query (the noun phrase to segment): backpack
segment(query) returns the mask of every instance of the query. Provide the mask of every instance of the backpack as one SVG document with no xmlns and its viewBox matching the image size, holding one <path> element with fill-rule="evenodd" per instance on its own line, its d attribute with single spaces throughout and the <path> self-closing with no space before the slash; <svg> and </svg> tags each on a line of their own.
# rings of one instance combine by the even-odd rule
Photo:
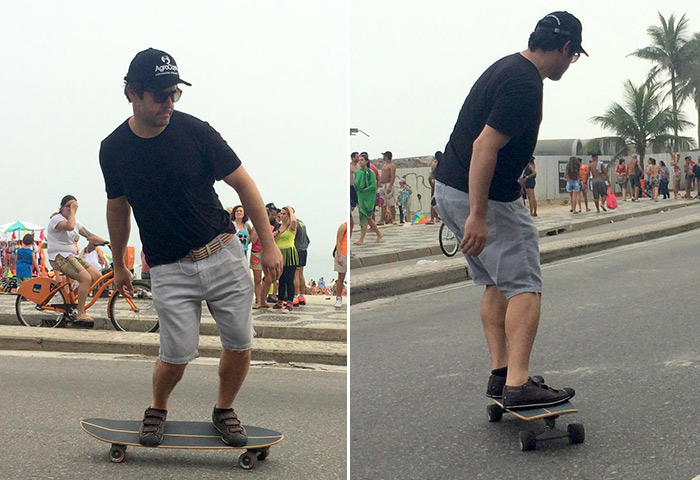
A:
<svg viewBox="0 0 700 480">
<path fill-rule="evenodd" d="M 696 164 L 692 166 L 692 171 L 695 176 L 695 177 L 700 178 L 700 166 L 697 164 Z"/>
<path fill-rule="evenodd" d="M 310 240 L 307 234 L 306 227 L 302 221 L 297 219 L 297 228 L 295 238 L 295 246 L 297 251 L 302 250 L 307 250 L 310 243 Z"/>
</svg>

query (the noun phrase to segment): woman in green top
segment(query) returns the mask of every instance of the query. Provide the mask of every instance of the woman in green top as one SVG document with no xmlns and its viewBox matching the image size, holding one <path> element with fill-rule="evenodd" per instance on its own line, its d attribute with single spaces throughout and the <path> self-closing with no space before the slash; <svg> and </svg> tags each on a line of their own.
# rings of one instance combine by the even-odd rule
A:
<svg viewBox="0 0 700 480">
<path fill-rule="evenodd" d="M 362 155 L 358 163 L 360 168 L 354 172 L 353 182 L 357 193 L 358 201 L 358 208 L 360 216 L 361 232 L 361 238 L 353 244 L 357 245 L 363 245 L 365 236 L 367 223 L 370 227 L 377 236 L 376 242 L 379 242 L 383 236 L 379 231 L 372 217 L 375 204 L 377 188 L 377 180 L 375 174 L 368 166 L 368 159 Z"/>
<path fill-rule="evenodd" d="M 282 208 L 279 214 L 281 224 L 279 229 L 273 233 L 276 243 L 282 254 L 284 268 L 279 280 L 278 300 L 273 309 L 285 309 L 285 311 L 293 311 L 294 287 L 294 280 L 296 267 L 299 263 L 299 257 L 295 245 L 295 238 L 297 227 L 297 221 L 292 208 L 287 206 Z"/>
</svg>

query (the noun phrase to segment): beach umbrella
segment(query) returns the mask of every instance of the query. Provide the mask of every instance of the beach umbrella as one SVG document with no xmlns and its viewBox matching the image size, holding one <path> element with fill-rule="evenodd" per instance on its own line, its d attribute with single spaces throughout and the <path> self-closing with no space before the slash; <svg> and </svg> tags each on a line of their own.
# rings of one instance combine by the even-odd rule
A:
<svg viewBox="0 0 700 480">
<path fill-rule="evenodd" d="M 29 222 L 19 221 L 17 221 L 1 225 L 0 226 L 0 231 L 2 234 L 1 236 L 3 240 L 7 240 L 11 239 L 13 240 L 17 239 L 17 235 L 23 232 L 29 231 L 36 232 L 43 232 L 43 227 Z"/>
</svg>

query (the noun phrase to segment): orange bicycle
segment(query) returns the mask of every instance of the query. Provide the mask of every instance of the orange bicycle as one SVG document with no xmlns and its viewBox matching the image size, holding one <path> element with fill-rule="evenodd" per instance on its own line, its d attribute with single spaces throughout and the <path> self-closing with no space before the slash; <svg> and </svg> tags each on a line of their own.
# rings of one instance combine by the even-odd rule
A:
<svg viewBox="0 0 700 480">
<path fill-rule="evenodd" d="M 38 277 L 22 282 L 18 288 L 15 309 L 19 323 L 23 326 L 57 328 L 67 326 L 75 322 L 77 315 L 77 299 L 73 289 L 73 283 L 71 279 L 61 282 L 45 277 Z M 125 298 L 113 287 L 114 279 L 112 269 L 93 283 L 90 290 L 93 299 L 85 305 L 87 310 L 97 303 L 104 292 L 108 292 L 107 315 L 115 329 L 119 331 L 155 332 L 159 326 L 156 312 L 153 305 L 150 283 L 137 280 L 133 282 L 134 291 L 133 298 Z"/>
</svg>

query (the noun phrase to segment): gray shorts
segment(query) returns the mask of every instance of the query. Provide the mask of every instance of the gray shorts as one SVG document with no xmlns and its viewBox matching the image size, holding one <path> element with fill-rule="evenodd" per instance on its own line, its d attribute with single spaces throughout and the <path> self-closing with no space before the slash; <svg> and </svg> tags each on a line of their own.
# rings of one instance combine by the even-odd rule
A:
<svg viewBox="0 0 700 480">
<path fill-rule="evenodd" d="M 223 348 L 241 352 L 251 348 L 254 334 L 252 322 L 253 284 L 241 243 L 237 241 L 230 241 L 225 247 L 206 258 L 196 261 L 185 258 L 172 263 L 154 266 L 150 268 L 154 306 L 157 312 L 160 325 L 160 359 L 164 362 L 174 364 L 185 364 L 197 357 L 202 301 L 206 301 L 216 322 Z"/>
<path fill-rule="evenodd" d="M 337 253 L 334 257 L 334 271 L 340 273 L 347 273 L 347 255 L 345 254 L 340 254 L 340 256 L 343 262 L 343 266 L 338 263 L 338 257 L 337 259 L 338 254 Z"/>
<path fill-rule="evenodd" d="M 488 237 L 484 250 L 476 257 L 466 257 L 470 272 L 476 285 L 495 285 L 507 299 L 522 293 L 542 293 L 538 231 L 531 216 L 521 200 L 510 202 L 501 202 L 489 200 L 486 215 L 486 225 L 488 229 Z M 436 208 L 441 218 L 455 235 L 461 240 L 465 223 L 469 213 L 469 194 L 437 182 L 435 188 Z"/>
</svg>

